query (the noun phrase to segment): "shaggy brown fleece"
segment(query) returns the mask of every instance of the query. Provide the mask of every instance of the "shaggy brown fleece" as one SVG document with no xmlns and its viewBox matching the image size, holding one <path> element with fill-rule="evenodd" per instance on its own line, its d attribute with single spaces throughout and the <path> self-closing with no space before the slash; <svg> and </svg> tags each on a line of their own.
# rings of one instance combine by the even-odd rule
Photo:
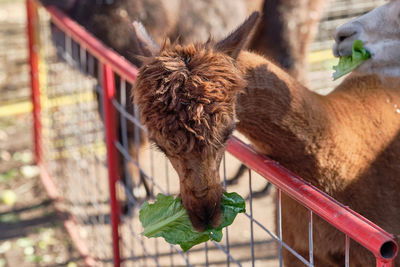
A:
<svg viewBox="0 0 400 267">
<path fill-rule="evenodd" d="M 149 136 L 168 157 L 179 175 L 182 200 L 194 227 L 199 230 L 204 230 L 208 224 L 217 227 L 220 223 L 220 203 L 222 191 L 218 172 L 224 146 L 234 128 L 234 105 L 237 93 L 246 85 L 240 73 L 235 66 L 232 58 L 222 53 L 213 51 L 211 43 L 204 44 L 195 44 L 186 46 L 174 45 L 165 45 L 160 54 L 150 59 L 140 70 L 135 86 L 134 93 L 135 101 L 140 111 L 141 121 L 148 128 Z"/>
<path fill-rule="evenodd" d="M 136 102 L 141 113 L 141 119 L 148 128 L 150 138 L 157 140 L 169 137 L 163 144 L 161 149 L 171 155 L 190 154 L 188 153 L 205 154 L 210 146 L 215 148 L 225 143 L 226 132 L 219 130 L 224 129 L 229 120 L 226 118 L 232 116 L 234 112 L 233 107 L 238 90 L 244 87 L 245 83 L 240 73 L 234 66 L 233 59 L 221 53 L 214 53 L 209 45 L 193 44 L 188 46 L 174 45 L 166 45 L 158 56 L 150 60 L 146 65 L 141 68 L 135 87 L 135 97 L 141 100 Z"/>
</svg>

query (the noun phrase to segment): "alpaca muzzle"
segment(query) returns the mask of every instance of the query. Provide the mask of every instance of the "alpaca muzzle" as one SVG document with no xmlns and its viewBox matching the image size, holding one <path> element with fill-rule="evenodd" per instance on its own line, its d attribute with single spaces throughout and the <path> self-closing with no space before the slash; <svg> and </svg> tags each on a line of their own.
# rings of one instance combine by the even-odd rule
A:
<svg viewBox="0 0 400 267">
<path fill-rule="evenodd" d="M 201 190 L 192 191 L 184 186 L 181 187 L 181 192 L 182 202 L 184 206 L 187 211 L 193 226 L 196 230 L 201 232 L 210 226 L 214 228 L 218 227 L 221 223 L 221 206 L 222 188 L 218 183 L 218 185 Z"/>
<path fill-rule="evenodd" d="M 208 227 L 218 227 L 221 222 L 221 201 L 223 190 L 220 182 L 219 169 L 223 151 L 218 155 L 213 154 L 211 157 L 191 157 L 190 159 L 177 157 L 168 157 L 178 174 L 180 182 L 180 195 L 182 199 L 182 202 L 188 214 L 194 228 L 199 231 L 203 231 Z"/>
</svg>

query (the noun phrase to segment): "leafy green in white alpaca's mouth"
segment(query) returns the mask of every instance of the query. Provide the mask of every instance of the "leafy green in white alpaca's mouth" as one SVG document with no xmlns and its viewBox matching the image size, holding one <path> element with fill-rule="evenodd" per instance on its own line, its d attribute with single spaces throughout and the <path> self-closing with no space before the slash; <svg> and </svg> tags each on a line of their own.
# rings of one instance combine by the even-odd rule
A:
<svg viewBox="0 0 400 267">
<path fill-rule="evenodd" d="M 370 52 L 366 50 L 363 46 L 362 41 L 358 40 L 355 40 L 352 47 L 352 55 L 343 57 L 340 57 L 339 62 L 337 66 L 332 66 L 335 71 L 333 74 L 333 79 L 335 80 L 347 74 L 358 67 L 359 66 L 366 60 L 370 58 L 371 56 Z"/>
</svg>

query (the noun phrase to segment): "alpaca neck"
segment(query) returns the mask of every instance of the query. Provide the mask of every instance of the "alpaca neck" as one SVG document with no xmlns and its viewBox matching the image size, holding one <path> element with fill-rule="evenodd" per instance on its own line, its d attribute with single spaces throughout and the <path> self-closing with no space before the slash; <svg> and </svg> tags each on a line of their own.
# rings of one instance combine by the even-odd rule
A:
<svg viewBox="0 0 400 267">
<path fill-rule="evenodd" d="M 320 96 L 310 91 L 295 81 L 283 71 L 263 58 L 244 51 L 239 57 L 238 65 L 245 75 L 248 84 L 243 93 L 238 96 L 236 108 L 237 120 L 237 129 L 249 139 L 258 151 L 271 157 L 293 172 L 328 192 L 342 188 L 353 179 L 360 176 L 369 171 L 372 165 L 380 155 L 398 143 L 397 133 L 400 129 L 400 90 L 396 83 L 399 79 L 383 81 L 377 76 L 370 76 L 349 78 L 328 96 Z M 384 157 L 392 155 L 388 152 Z"/>
<path fill-rule="evenodd" d="M 348 183 L 365 183 L 365 186 L 371 186 L 378 181 L 377 177 L 386 176 L 379 181 L 385 182 L 397 180 L 398 174 L 397 162 L 400 149 L 400 140 L 399 136 L 400 126 L 400 78 L 371 75 L 363 76 L 351 75 L 330 94 L 325 97 L 326 108 L 329 113 L 330 125 L 329 135 L 319 156 L 320 166 L 329 166 L 329 170 L 334 170 L 336 176 Z"/>
<path fill-rule="evenodd" d="M 238 121 L 237 126 L 238 130 L 245 135 L 260 152 L 268 155 L 301 176 L 306 176 L 311 179 L 310 174 L 316 172 L 317 160 L 315 156 L 320 145 L 323 141 L 329 120 L 323 106 L 322 97 L 310 91 L 294 80 L 282 70 L 262 57 L 243 51 L 238 58 L 238 66 L 243 72 L 248 85 L 238 97 L 236 108 L 236 113 Z"/>
</svg>

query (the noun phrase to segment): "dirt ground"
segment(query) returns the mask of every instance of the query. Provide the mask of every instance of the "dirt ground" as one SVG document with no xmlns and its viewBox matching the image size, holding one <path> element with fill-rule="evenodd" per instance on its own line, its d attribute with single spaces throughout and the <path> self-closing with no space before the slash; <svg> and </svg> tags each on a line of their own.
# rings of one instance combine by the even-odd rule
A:
<svg viewBox="0 0 400 267">
<path fill-rule="evenodd" d="M 8 1 L 0 0 L 0 108 L 4 107 L 0 112 L 0 251 L 0 267 L 31 266 L 84 266 L 82 258 L 72 244 L 68 235 L 63 227 L 63 221 L 56 213 L 39 180 L 37 167 L 33 164 L 32 143 L 32 118 L 30 113 L 9 115 L 13 112 L 14 104 L 29 101 L 30 92 L 28 86 L 29 82 L 25 34 L 25 7 L 23 1 Z"/>
</svg>

